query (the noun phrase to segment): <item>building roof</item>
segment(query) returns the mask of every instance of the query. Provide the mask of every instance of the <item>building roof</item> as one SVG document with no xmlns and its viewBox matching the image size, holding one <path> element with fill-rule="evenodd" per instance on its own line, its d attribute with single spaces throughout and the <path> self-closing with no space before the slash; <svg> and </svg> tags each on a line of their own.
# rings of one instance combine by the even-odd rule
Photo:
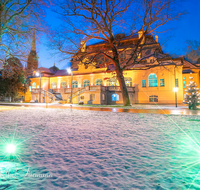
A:
<svg viewBox="0 0 200 190">
<path fill-rule="evenodd" d="M 122 38 L 118 39 L 121 41 L 123 41 L 133 39 L 138 39 L 138 34 L 134 34 L 131 36 L 126 36 Z M 97 42 L 86 46 L 88 47 L 96 45 L 99 45 L 109 43 L 106 41 L 99 41 L 101 42 Z M 146 37 L 152 37 L 152 35 L 151 34 L 147 34 Z"/>
<path fill-rule="evenodd" d="M 198 67 L 188 61 L 184 59 L 183 62 L 183 68 L 197 69 L 198 69 Z"/>
<path fill-rule="evenodd" d="M 56 71 L 54 75 L 52 76 L 63 76 L 70 75 L 67 71 L 66 69 L 62 69 L 64 70 L 60 70 Z"/>
<path fill-rule="evenodd" d="M 36 70 L 36 73 L 38 69 L 39 71 L 39 72 L 43 73 L 47 73 L 52 74 L 52 73 L 49 69 L 44 67 L 41 67 Z"/>
</svg>

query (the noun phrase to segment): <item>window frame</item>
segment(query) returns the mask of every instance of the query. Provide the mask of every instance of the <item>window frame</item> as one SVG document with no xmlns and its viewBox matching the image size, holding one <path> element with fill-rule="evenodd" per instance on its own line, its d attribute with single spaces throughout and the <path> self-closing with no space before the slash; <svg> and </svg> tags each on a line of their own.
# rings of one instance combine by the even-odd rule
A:
<svg viewBox="0 0 200 190">
<path fill-rule="evenodd" d="M 73 80 L 72 83 L 72 88 L 77 88 L 78 84 L 79 83 L 75 80 Z"/>
<path fill-rule="evenodd" d="M 90 85 L 90 81 L 88 79 L 84 79 L 86 80 L 83 80 L 83 87 L 89 86 Z"/>
<path fill-rule="evenodd" d="M 57 89 L 57 84 L 57 82 L 52 82 L 51 87 L 51 89 Z M 56 85 L 56 88 L 53 88 L 53 84 L 56 84 L 55 87 Z"/>
<path fill-rule="evenodd" d="M 95 82 L 95 86 L 101 86 L 103 84 L 103 80 L 101 79 L 96 79 Z M 101 81 L 100 84 L 99 83 L 98 85 L 99 81 Z"/>
<path fill-rule="evenodd" d="M 112 101 L 116 101 L 114 102 L 119 101 L 119 95 L 115 93 L 113 94 L 112 95 Z"/>
<path fill-rule="evenodd" d="M 158 102 L 158 96 L 156 95 L 152 95 L 150 96 L 149 97 L 149 102 L 154 102 Z M 155 101 L 155 100 L 156 100 L 157 101 Z"/>
<path fill-rule="evenodd" d="M 155 73 L 151 73 L 150 75 L 149 73 L 148 79 L 149 87 L 158 87 L 157 75 Z M 151 77 L 151 78 L 150 79 L 150 77 Z"/>
<path fill-rule="evenodd" d="M 142 87 L 146 87 L 146 79 L 145 79 L 143 80 L 142 81 Z M 144 82 L 145 82 L 145 83 L 144 84 Z"/>
<path fill-rule="evenodd" d="M 33 82 L 32 85 L 32 89 L 36 89 L 37 86 L 35 82 Z"/>
<path fill-rule="evenodd" d="M 175 80 L 175 87 L 179 87 L 179 82 L 177 77 Z"/>
<path fill-rule="evenodd" d="M 165 80 L 164 79 L 160 79 L 160 87 L 165 87 Z"/>
</svg>

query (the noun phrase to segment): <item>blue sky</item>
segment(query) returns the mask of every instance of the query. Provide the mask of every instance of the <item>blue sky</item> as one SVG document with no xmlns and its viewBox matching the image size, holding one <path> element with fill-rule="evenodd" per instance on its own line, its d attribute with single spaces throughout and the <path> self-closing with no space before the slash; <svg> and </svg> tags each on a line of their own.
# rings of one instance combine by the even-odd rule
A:
<svg viewBox="0 0 200 190">
<path fill-rule="evenodd" d="M 186 40 L 195 40 L 200 41 L 200 0 L 187 0 L 181 4 L 181 9 L 183 9 L 189 13 L 185 15 L 180 19 L 176 21 L 171 22 L 164 26 L 163 29 L 171 29 L 167 32 L 158 34 L 159 38 L 159 41 L 163 47 L 164 53 L 175 54 L 180 55 L 178 56 L 183 56 L 185 55 L 186 47 L 187 47 Z M 46 44 L 48 43 L 48 41 L 44 35 L 37 44 L 37 50 L 39 58 L 39 66 L 46 67 L 50 67 L 55 63 L 58 68 L 63 69 L 67 68 L 69 64 L 69 60 L 61 61 L 61 58 L 57 55 L 55 55 L 55 52 L 49 49 Z M 48 9 L 47 11 L 47 15 L 46 20 L 48 24 L 54 26 L 54 27 L 59 26 L 60 22 L 57 15 Z"/>
</svg>

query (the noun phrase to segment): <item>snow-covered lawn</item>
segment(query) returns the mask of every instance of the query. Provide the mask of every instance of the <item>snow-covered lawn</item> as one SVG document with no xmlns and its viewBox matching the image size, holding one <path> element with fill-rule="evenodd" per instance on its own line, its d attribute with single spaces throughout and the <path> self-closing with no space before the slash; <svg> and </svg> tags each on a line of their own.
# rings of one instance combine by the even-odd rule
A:
<svg viewBox="0 0 200 190">
<path fill-rule="evenodd" d="M 159 190 L 170 189 L 178 190 L 191 189 L 200 189 L 200 150 L 199 146 L 200 128 L 200 116 L 186 116 L 147 114 L 119 113 L 60 109 L 30 108 L 23 108 L 21 109 L 4 111 L 0 112 L 0 126 L 1 132 L 0 151 L 0 189 L 27 189 L 31 190 L 46 189 L 50 190 L 67 189 L 85 189 L 89 190 L 104 189 L 108 190 L 115 189 L 155 189 Z M 5 157 L 5 141 L 7 142 L 13 138 L 17 147 L 17 158 L 10 160 Z"/>
</svg>

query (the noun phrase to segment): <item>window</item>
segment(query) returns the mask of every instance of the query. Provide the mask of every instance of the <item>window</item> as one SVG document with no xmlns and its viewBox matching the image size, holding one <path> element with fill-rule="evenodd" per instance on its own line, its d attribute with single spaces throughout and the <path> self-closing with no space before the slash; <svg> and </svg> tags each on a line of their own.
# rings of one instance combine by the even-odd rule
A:
<svg viewBox="0 0 200 190">
<path fill-rule="evenodd" d="M 105 96 L 106 95 L 102 94 L 102 100 L 105 100 Z"/>
<path fill-rule="evenodd" d="M 39 85 L 37 85 L 37 88 L 39 88 Z"/>
<path fill-rule="evenodd" d="M 77 81 L 72 81 L 72 88 L 77 88 Z"/>
<path fill-rule="evenodd" d="M 175 79 L 175 86 L 178 87 L 178 79 Z"/>
<path fill-rule="evenodd" d="M 150 63 L 154 63 L 154 59 L 150 59 Z"/>
<path fill-rule="evenodd" d="M 156 74 L 152 73 L 151 73 L 148 78 L 149 80 L 149 87 L 157 87 L 157 78 Z"/>
<path fill-rule="evenodd" d="M 185 77 L 183 77 L 183 80 L 185 80 Z"/>
<path fill-rule="evenodd" d="M 102 85 L 102 80 L 100 79 L 96 79 L 95 81 L 95 85 Z"/>
<path fill-rule="evenodd" d="M 163 87 L 165 86 L 164 79 L 160 79 L 160 86 Z"/>
<path fill-rule="evenodd" d="M 29 86 L 29 92 L 31 92 L 31 86 Z"/>
<path fill-rule="evenodd" d="M 186 81 L 183 81 L 183 88 L 186 88 Z"/>
<path fill-rule="evenodd" d="M 104 63 L 105 61 L 104 62 L 105 58 L 103 55 L 99 55 L 95 57 L 97 58 L 96 59 L 99 65 Z"/>
<path fill-rule="evenodd" d="M 32 88 L 36 88 L 36 83 L 34 82 L 33 81 Z"/>
<path fill-rule="evenodd" d="M 125 52 L 121 52 L 120 55 L 120 61 L 124 61 L 126 58 L 126 52 L 124 51 Z"/>
<path fill-rule="evenodd" d="M 66 88 L 67 84 L 66 82 L 62 82 L 61 84 L 61 88 Z"/>
<path fill-rule="evenodd" d="M 142 80 L 142 87 L 146 87 L 146 80 Z"/>
<path fill-rule="evenodd" d="M 154 95 L 150 95 L 152 96 L 149 96 L 149 102 L 158 102 L 158 96 Z"/>
<path fill-rule="evenodd" d="M 95 94 L 90 94 L 90 100 L 93 101 L 95 100 Z"/>
<path fill-rule="evenodd" d="M 126 86 L 128 86 L 132 87 L 132 78 L 128 77 L 125 77 L 125 82 Z"/>
<path fill-rule="evenodd" d="M 57 88 L 57 84 L 58 83 L 54 82 L 52 84 L 52 89 L 56 89 Z"/>
<path fill-rule="evenodd" d="M 119 95 L 117 94 L 112 94 L 112 101 L 119 101 Z"/>
<path fill-rule="evenodd" d="M 113 78 L 112 77 L 109 81 L 109 86 L 117 86 L 117 80 Z"/>
<path fill-rule="evenodd" d="M 83 87 L 88 86 L 89 86 L 89 79 L 88 81 L 87 79 L 83 81 Z"/>
</svg>

